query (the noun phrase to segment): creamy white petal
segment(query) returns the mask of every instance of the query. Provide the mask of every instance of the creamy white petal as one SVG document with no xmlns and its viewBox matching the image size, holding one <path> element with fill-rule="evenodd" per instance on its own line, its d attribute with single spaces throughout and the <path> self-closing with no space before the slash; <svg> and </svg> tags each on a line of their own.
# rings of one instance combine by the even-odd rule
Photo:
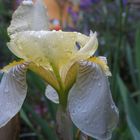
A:
<svg viewBox="0 0 140 140">
<path fill-rule="evenodd" d="M 48 30 L 48 18 L 46 9 L 43 0 L 36 0 L 36 1 L 34 4 L 32 0 L 24 0 L 22 3 L 14 13 L 12 19 L 11 24 L 8 29 L 8 33 L 9 35 L 13 34 L 17 32 L 33 30 L 36 31 L 44 30 Z"/>
<path fill-rule="evenodd" d="M 99 56 L 100 59 L 105 62 L 106 65 L 107 63 L 107 58 L 103 56 Z"/>
<path fill-rule="evenodd" d="M 68 62 L 73 60 L 75 62 L 82 57 L 84 60 L 84 51 L 82 55 L 81 52 L 77 57 L 77 52 L 75 52 L 74 47 L 75 49 L 75 44 L 77 41 L 84 45 L 87 43 L 90 37 L 87 36 L 82 34 L 78 34 L 77 32 L 73 33 L 74 32 L 65 32 L 59 31 L 55 32 L 51 31 L 26 31 L 22 32 L 16 33 L 10 36 L 11 38 L 11 40 L 9 44 L 9 48 L 13 53 L 19 57 L 24 59 L 27 61 L 32 61 L 36 64 L 45 67 L 47 67 L 50 63 L 54 65 L 58 68 L 62 67 L 68 63 Z M 33 52 L 34 49 L 34 55 L 32 54 Z M 80 54 L 81 56 L 81 57 L 79 56 Z"/>
<path fill-rule="evenodd" d="M 21 108 L 22 105 L 26 96 L 27 91 L 26 76 L 27 64 L 21 64 L 12 68 L 7 72 L 9 73 L 4 73 L 4 74 L 1 81 L 0 86 L 0 127 L 4 126 L 8 121 L 18 113 Z"/>
<path fill-rule="evenodd" d="M 57 104 L 59 103 L 59 98 L 57 93 L 54 88 L 49 85 L 46 87 L 45 93 L 46 97 L 53 102 Z"/>
<path fill-rule="evenodd" d="M 113 130 L 116 126 L 118 121 L 118 111 L 113 101 L 110 90 L 108 80 L 104 73 L 100 67 L 100 66 L 94 63 L 86 61 L 80 63 L 79 73 L 75 84 L 71 90 L 69 94 L 68 101 L 68 105 L 72 121 L 82 132 L 90 136 L 100 140 L 107 140 L 111 138 L 111 135 Z"/>
<path fill-rule="evenodd" d="M 88 57 L 92 56 L 95 52 L 96 51 L 98 46 L 97 33 L 96 32 L 94 33 L 90 33 L 90 38 L 88 42 L 86 43 L 84 47 L 80 49 L 79 53 L 81 54 L 85 53 L 83 54 L 86 55 Z"/>
</svg>

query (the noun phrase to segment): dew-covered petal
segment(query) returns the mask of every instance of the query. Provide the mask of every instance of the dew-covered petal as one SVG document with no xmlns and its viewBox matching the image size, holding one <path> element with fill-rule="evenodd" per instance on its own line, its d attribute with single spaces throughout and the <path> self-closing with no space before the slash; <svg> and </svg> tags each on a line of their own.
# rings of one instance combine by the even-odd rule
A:
<svg viewBox="0 0 140 140">
<path fill-rule="evenodd" d="M 44 67 L 48 66 L 49 64 L 51 65 L 55 65 L 55 67 L 60 69 L 60 67 L 62 67 L 68 63 L 71 59 L 75 58 L 74 61 L 74 62 L 78 59 L 80 59 L 78 56 L 77 59 L 75 57 L 77 53 L 74 48 L 77 41 L 81 42 L 83 45 L 87 43 L 90 37 L 89 37 L 85 35 L 78 35 L 78 33 L 76 32 L 65 32 L 59 31 L 55 32 L 51 31 L 26 31 L 24 32 L 17 33 L 11 36 L 11 40 L 9 44 L 9 49 L 12 50 L 13 53 L 15 49 L 15 55 L 26 60 L 27 61 L 32 61 L 35 63 Z M 85 38 L 84 41 L 85 42 L 81 41 L 81 38 Z M 34 55 L 32 55 L 33 51 L 34 49 Z"/>
<path fill-rule="evenodd" d="M 88 58 L 92 56 L 93 54 L 94 56 L 95 51 L 96 51 L 98 46 L 97 33 L 96 32 L 94 33 L 91 32 L 90 34 L 90 38 L 88 42 L 86 43 L 84 47 L 80 49 L 79 54 L 84 54 L 86 59 L 87 58 Z"/>
<path fill-rule="evenodd" d="M 25 60 L 22 60 L 18 61 L 14 61 L 10 63 L 6 66 L 1 69 L 2 72 L 8 73 L 9 70 L 13 67 L 17 65 L 19 65 L 27 62 L 23 61 Z"/>
<path fill-rule="evenodd" d="M 59 103 L 59 97 L 55 89 L 49 85 L 46 87 L 45 93 L 46 97 L 53 102 L 57 104 Z"/>
<path fill-rule="evenodd" d="M 3 75 L 0 85 L 0 127 L 4 126 L 8 121 L 18 113 L 21 108 L 22 105 L 26 96 L 27 90 L 26 77 L 27 63 L 23 63 L 25 64 L 22 64 L 15 66 L 8 71 L 8 72 Z"/>
<path fill-rule="evenodd" d="M 23 2 L 21 4 L 14 13 L 12 19 L 11 24 L 8 29 L 8 34 L 11 35 L 17 32 L 26 31 L 34 30 L 35 31 L 44 30 L 48 30 L 48 18 L 46 9 L 43 0 L 36 0 L 34 3 L 33 0 L 23 0 Z"/>
<path fill-rule="evenodd" d="M 91 57 L 87 60 L 90 61 L 99 65 L 107 77 L 108 76 L 112 76 L 112 75 L 107 64 L 107 60 L 106 57 L 102 56 L 98 56 L 100 57 Z"/>
<path fill-rule="evenodd" d="M 113 130 L 116 126 L 118 121 L 118 111 L 113 101 L 110 90 L 108 80 L 101 68 L 100 66 L 95 63 L 85 61 L 80 63 L 80 66 L 79 71 L 75 85 L 73 87 L 70 91 L 68 99 L 68 106 L 70 113 L 71 118 L 74 124 L 84 133 L 90 136 L 100 140 L 107 140 L 111 138 L 111 135 Z"/>
</svg>

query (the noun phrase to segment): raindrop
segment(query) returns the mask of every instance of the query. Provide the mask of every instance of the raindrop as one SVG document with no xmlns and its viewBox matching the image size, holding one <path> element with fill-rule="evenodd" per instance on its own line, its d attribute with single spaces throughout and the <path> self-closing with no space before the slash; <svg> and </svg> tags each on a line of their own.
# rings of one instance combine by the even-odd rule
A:
<svg viewBox="0 0 140 140">
<path fill-rule="evenodd" d="M 112 109 L 116 111 L 117 111 L 116 108 L 116 106 L 115 105 L 111 105 L 111 109 Z"/>
<path fill-rule="evenodd" d="M 89 120 L 87 118 L 85 121 L 86 124 L 89 124 Z"/>
<path fill-rule="evenodd" d="M 96 106 L 95 109 L 98 109 L 100 107 Z"/>
<path fill-rule="evenodd" d="M 75 110 L 72 110 L 72 111 L 73 116 L 76 112 Z"/>
<path fill-rule="evenodd" d="M 12 77 L 16 77 L 15 73 L 11 74 L 14 76 Z"/>
<path fill-rule="evenodd" d="M 6 86 L 4 90 L 5 93 L 8 93 L 9 91 L 8 87 Z"/>
<path fill-rule="evenodd" d="M 81 106 L 78 106 L 77 109 L 80 110 L 81 110 Z"/>
<path fill-rule="evenodd" d="M 83 113 L 85 113 L 88 112 L 84 109 L 80 111 Z"/>
<path fill-rule="evenodd" d="M 95 76 L 94 79 L 97 80 L 100 78 L 97 76 Z"/>
<path fill-rule="evenodd" d="M 22 63 L 21 68 L 25 69 L 23 68 L 25 68 L 27 67 L 23 64 Z"/>
<path fill-rule="evenodd" d="M 98 84 L 99 88 L 101 85 L 100 81 Z"/>
</svg>

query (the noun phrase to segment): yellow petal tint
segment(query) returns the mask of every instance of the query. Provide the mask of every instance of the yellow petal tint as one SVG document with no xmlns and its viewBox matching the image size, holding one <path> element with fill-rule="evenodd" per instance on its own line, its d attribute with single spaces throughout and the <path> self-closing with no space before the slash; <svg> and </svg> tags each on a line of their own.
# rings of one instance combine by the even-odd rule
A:
<svg viewBox="0 0 140 140">
<path fill-rule="evenodd" d="M 92 57 L 87 60 L 95 63 L 99 65 L 106 75 L 107 76 L 111 76 L 112 75 L 107 64 L 107 61 L 105 57 Z"/>
<path fill-rule="evenodd" d="M 44 80 L 54 88 L 55 88 L 56 92 L 57 91 L 61 90 L 59 89 L 59 85 L 57 80 L 56 77 L 53 72 L 40 66 L 35 65 L 34 63 L 30 63 L 29 68 L 31 70 L 36 73 Z"/>
<path fill-rule="evenodd" d="M 47 67 L 51 65 L 51 64 L 55 65 L 56 68 L 60 69 L 70 61 L 76 54 L 75 48 L 76 44 L 74 44 L 80 40 L 79 38 L 85 38 L 84 39 L 84 43 L 82 39 L 81 39 L 82 41 L 80 43 L 85 45 L 88 41 L 90 37 L 81 34 L 70 32 L 65 32 L 57 31 L 59 32 L 45 31 L 27 31 L 23 32 L 17 33 L 11 36 L 11 40 L 9 44 L 10 44 L 9 48 L 13 53 L 15 50 L 15 55 L 18 55 L 18 57 L 25 59 L 28 61 L 32 61 L 38 65 L 45 67 Z M 19 54 L 17 53 L 20 52 Z"/>
<path fill-rule="evenodd" d="M 75 32 L 50 31 L 24 31 L 22 32 L 16 33 L 10 36 L 12 38 L 11 39 L 8 46 L 11 51 L 17 56 L 23 59 L 27 62 L 31 62 L 28 68 L 35 72 L 39 75 L 49 84 L 53 86 L 59 93 L 61 89 L 62 90 L 67 93 L 74 83 L 76 76 L 78 68 L 77 62 L 80 60 L 84 60 L 89 58 L 92 54 L 93 55 L 97 48 L 98 43 L 97 41 L 96 34 L 90 35 L 92 36 L 87 36 L 83 34 Z M 76 43 L 79 43 L 80 47 L 79 49 L 76 49 Z"/>
<path fill-rule="evenodd" d="M 19 60 L 21 61 L 14 61 L 10 63 L 2 69 L 0 70 L 6 73 L 13 67 L 17 65 L 25 63 L 25 61 L 23 60 Z"/>
<path fill-rule="evenodd" d="M 91 36 L 87 36 L 83 34 L 76 32 L 72 32 L 52 31 L 24 31 L 22 32 L 16 33 L 10 36 L 11 38 L 9 45 L 9 49 L 17 56 L 23 59 L 28 62 L 29 61 L 33 63 L 36 68 L 35 67 L 31 68 L 38 73 L 41 74 L 43 73 L 39 71 L 43 71 L 44 74 L 47 69 L 51 74 L 49 74 L 50 76 L 54 72 L 55 75 L 57 80 L 60 78 L 61 81 L 58 82 L 62 82 L 62 87 L 64 83 L 64 87 L 65 85 L 66 77 L 68 77 L 66 72 L 70 73 L 69 69 L 73 66 L 73 64 L 80 60 L 83 60 L 89 58 L 96 51 L 98 42 L 97 43 L 96 35 Z M 76 43 L 78 42 L 80 46 L 80 50 L 76 49 Z M 70 83 L 69 87 L 72 84 Z M 53 76 L 50 77 L 54 77 L 54 74 Z M 56 85 L 55 88 L 57 87 Z"/>
</svg>

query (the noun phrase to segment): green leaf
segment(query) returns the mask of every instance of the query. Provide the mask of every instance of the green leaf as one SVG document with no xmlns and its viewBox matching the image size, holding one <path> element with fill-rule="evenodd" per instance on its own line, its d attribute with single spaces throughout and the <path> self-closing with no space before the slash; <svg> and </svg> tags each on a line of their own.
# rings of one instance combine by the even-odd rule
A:
<svg viewBox="0 0 140 140">
<path fill-rule="evenodd" d="M 34 130 L 32 123 L 31 123 L 23 109 L 21 109 L 20 114 L 20 116 L 27 125 L 33 130 Z"/>
<path fill-rule="evenodd" d="M 31 130 L 37 134 L 39 140 L 44 140 L 43 136 L 38 133 L 38 131 L 36 131 L 28 117 L 23 109 L 21 109 L 20 114 L 20 116 L 23 120 L 29 127 Z"/>
<path fill-rule="evenodd" d="M 135 140 L 139 140 L 140 136 L 140 112 L 136 104 L 132 98 L 131 99 L 130 94 L 127 88 L 120 77 L 121 76 L 117 76 L 118 85 L 120 89 L 120 94 L 121 94 L 124 105 L 124 107 L 126 115 L 127 122 L 130 130 L 134 139 Z"/>
<path fill-rule="evenodd" d="M 33 111 L 32 107 L 31 106 L 30 107 L 27 103 L 23 105 L 23 108 L 26 112 L 31 114 L 33 119 L 35 123 L 41 127 L 43 133 L 48 139 L 46 140 L 57 140 L 55 133 L 51 127 L 49 127 L 47 122 L 37 114 Z"/>
<path fill-rule="evenodd" d="M 139 81 L 140 79 L 140 29 L 138 29 L 136 33 L 135 44 L 135 52 L 136 62 L 139 74 Z"/>
<path fill-rule="evenodd" d="M 130 74 L 132 81 L 133 84 L 136 89 L 139 85 L 138 84 L 136 75 L 135 70 L 135 65 L 133 59 L 132 53 L 132 49 L 129 45 L 125 48 L 126 50 L 126 55 L 129 68 Z"/>
</svg>

